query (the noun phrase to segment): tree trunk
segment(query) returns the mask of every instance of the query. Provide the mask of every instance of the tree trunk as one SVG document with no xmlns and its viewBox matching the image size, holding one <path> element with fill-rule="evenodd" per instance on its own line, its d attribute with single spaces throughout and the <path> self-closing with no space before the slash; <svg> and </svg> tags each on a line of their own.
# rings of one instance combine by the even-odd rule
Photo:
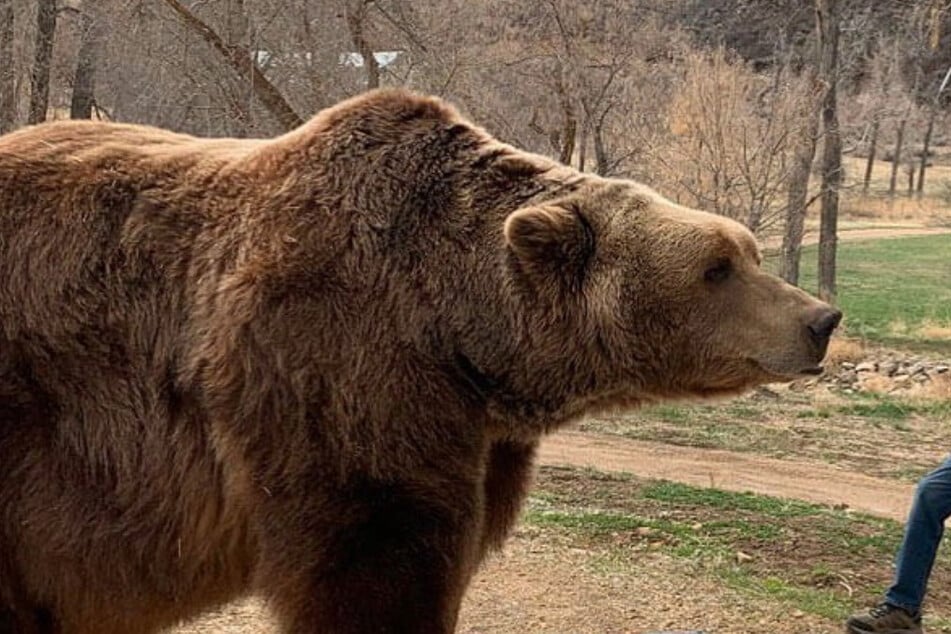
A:
<svg viewBox="0 0 951 634">
<path fill-rule="evenodd" d="M 187 26 L 199 35 L 207 43 L 218 51 L 235 72 L 252 86 L 256 97 L 285 129 L 290 130 L 303 124 L 303 120 L 294 110 L 279 90 L 264 75 L 246 47 L 226 44 L 218 34 L 195 15 L 178 0 L 164 0 L 168 5 L 180 16 Z"/>
<path fill-rule="evenodd" d="M 586 162 L 586 155 L 588 140 L 588 135 L 589 129 L 587 117 L 582 113 L 581 131 L 578 152 L 578 170 L 584 173 Z"/>
<path fill-rule="evenodd" d="M 92 9 L 88 1 L 83 7 L 80 19 L 82 29 L 73 86 L 70 113 L 71 119 L 91 119 L 95 100 L 95 78 L 98 53 L 100 45 L 100 25 L 97 17 L 92 14 Z"/>
<path fill-rule="evenodd" d="M 818 132 L 818 113 L 815 106 L 810 106 L 806 125 L 801 139 L 798 143 L 793 157 L 788 192 L 785 227 L 781 252 L 780 276 L 790 284 L 798 285 L 801 250 L 806 212 L 809 180 L 816 149 L 816 140 Z"/>
<path fill-rule="evenodd" d="M 908 188 L 907 195 L 910 199 L 914 195 L 915 183 L 915 164 L 913 158 L 910 158 L 907 165 Z"/>
<path fill-rule="evenodd" d="M 896 134 L 896 140 L 894 152 L 892 159 L 892 164 L 889 188 L 889 196 L 894 197 L 896 193 L 897 185 L 897 177 L 901 156 L 904 136 L 904 132 L 906 124 L 906 118 L 904 115 L 899 122 Z"/>
<path fill-rule="evenodd" d="M 577 119 L 574 107 L 564 80 L 564 74 L 563 69 L 559 67 L 559 79 L 556 88 L 563 114 L 563 125 L 562 136 L 560 144 L 560 155 L 559 160 L 564 164 L 570 166 L 575 147 L 577 131 Z"/>
<path fill-rule="evenodd" d="M 819 241 L 819 282 L 818 293 L 820 298 L 830 303 L 836 303 L 836 259 L 839 192 L 842 178 L 841 161 L 842 144 L 837 114 L 837 73 L 839 28 L 837 0 L 816 0 L 817 29 L 820 40 L 820 78 L 826 86 L 822 109 L 823 141 L 820 236 Z"/>
<path fill-rule="evenodd" d="M 600 176 L 608 176 L 609 164 L 607 153 L 604 143 L 602 125 L 598 125 L 593 130 L 593 140 L 596 162 L 596 173 Z"/>
<path fill-rule="evenodd" d="M 245 7 L 244 0 L 229 0 L 227 7 L 227 27 L 225 33 L 225 38 L 228 46 L 243 48 L 247 50 L 252 50 L 250 32 L 250 26 Z M 254 126 L 252 105 L 253 95 L 253 85 L 245 86 L 244 81 L 239 81 L 234 94 L 229 90 L 233 118 L 236 123 L 234 134 L 239 137 L 246 137 L 250 135 Z"/>
<path fill-rule="evenodd" d="M 0 0 L 0 134 L 11 131 L 16 123 L 15 65 L 13 55 L 13 43 L 14 23 L 13 0 Z"/>
<path fill-rule="evenodd" d="M 379 65 L 374 55 L 374 51 L 365 37 L 364 27 L 368 8 L 372 0 L 357 0 L 348 2 L 346 10 L 346 19 L 352 43 L 362 58 L 367 77 L 366 89 L 369 90 L 378 88 L 380 84 L 380 76 Z"/>
<path fill-rule="evenodd" d="M 35 41 L 33 66 L 31 72 L 31 95 L 28 122 L 34 124 L 42 122 L 46 120 L 49 103 L 49 81 L 57 14 L 56 7 L 56 0 L 37 0 L 37 27 Z"/>
<path fill-rule="evenodd" d="M 922 144 L 922 150 L 920 160 L 918 173 L 917 192 L 919 198 L 923 195 L 923 191 L 927 164 L 929 157 L 931 139 L 938 108 L 935 102 L 930 109 L 928 121 Z"/>
<path fill-rule="evenodd" d="M 878 135 L 880 122 L 877 114 L 872 122 L 871 137 L 869 143 L 869 150 L 864 177 L 863 186 L 863 193 L 868 193 L 876 156 Z"/>
</svg>

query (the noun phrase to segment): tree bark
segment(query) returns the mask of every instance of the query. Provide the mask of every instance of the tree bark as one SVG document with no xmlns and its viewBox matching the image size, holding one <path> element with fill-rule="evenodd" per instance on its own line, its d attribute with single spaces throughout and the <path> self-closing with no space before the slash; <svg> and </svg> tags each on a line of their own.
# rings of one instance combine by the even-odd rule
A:
<svg viewBox="0 0 951 634">
<path fill-rule="evenodd" d="M 224 38 L 229 46 L 240 47 L 252 51 L 249 20 L 246 13 L 244 0 L 229 0 L 227 7 L 227 25 Z M 240 137 L 247 137 L 251 132 L 254 126 L 252 105 L 253 93 L 253 85 L 245 85 L 243 81 L 239 81 L 234 92 L 228 91 L 236 127 L 234 134 Z"/>
<path fill-rule="evenodd" d="M 802 243 L 807 204 L 809 179 L 815 155 L 819 121 L 817 109 L 819 96 L 812 98 L 815 105 L 809 105 L 808 117 L 801 139 L 798 143 L 793 157 L 788 191 L 785 227 L 781 252 L 780 276 L 790 284 L 797 285 L 799 281 L 799 275 Z"/>
<path fill-rule="evenodd" d="M 907 167 L 908 185 L 907 195 L 910 199 L 914 194 L 915 182 L 915 164 L 913 158 L 908 161 Z"/>
<path fill-rule="evenodd" d="M 0 134 L 11 131 L 16 123 L 15 65 L 13 55 L 13 43 L 14 23 L 13 0 L 0 0 Z"/>
<path fill-rule="evenodd" d="M 922 144 L 922 150 L 920 160 L 918 173 L 917 192 L 919 198 L 923 195 L 923 191 L 927 164 L 929 157 L 931 139 L 938 108 L 935 102 L 930 109 L 928 121 Z"/>
<path fill-rule="evenodd" d="M 608 176 L 608 172 L 609 168 L 607 152 L 604 144 L 603 133 L 603 126 L 599 124 L 593 128 L 593 141 L 596 163 L 596 173 L 600 176 Z"/>
<path fill-rule="evenodd" d="M 823 135 L 820 236 L 819 241 L 819 281 L 818 294 L 821 299 L 834 304 L 836 299 L 836 261 L 839 190 L 842 178 L 841 159 L 842 145 L 837 112 L 837 74 L 839 29 L 838 0 L 816 0 L 817 29 L 820 40 L 820 77 L 826 86 L 822 109 Z"/>
<path fill-rule="evenodd" d="M 897 176 L 900 163 L 906 122 L 906 118 L 904 114 L 899 122 L 896 134 L 896 140 L 894 152 L 892 159 L 892 164 L 889 188 L 889 196 L 894 197 L 897 189 Z"/>
<path fill-rule="evenodd" d="M 81 29 L 80 46 L 77 56 L 77 63 L 74 78 L 70 115 L 72 119 L 91 119 L 95 100 L 95 77 L 97 66 L 98 53 L 101 41 L 100 32 L 101 27 L 97 18 L 92 13 L 92 9 L 87 2 L 83 7 L 80 18 Z"/>
<path fill-rule="evenodd" d="M 582 172 L 585 171 L 587 147 L 588 141 L 588 134 L 589 128 L 587 118 L 583 113 L 582 118 L 580 138 L 578 150 L 578 164 L 577 169 Z"/>
<path fill-rule="evenodd" d="M 367 80 L 366 88 L 369 90 L 378 88 L 380 84 L 380 69 L 372 48 L 366 38 L 364 28 L 368 10 L 371 0 L 357 0 L 348 2 L 346 10 L 346 19 L 352 43 L 363 60 L 363 66 L 366 70 Z"/>
<path fill-rule="evenodd" d="M 574 153 L 577 131 L 577 118 L 575 110 L 564 79 L 564 69 L 559 65 L 559 79 L 556 88 L 563 114 L 563 127 L 559 160 L 566 165 L 570 165 Z"/>
<path fill-rule="evenodd" d="M 863 183 L 863 193 L 868 193 L 873 170 L 874 163 L 876 156 L 877 144 L 880 122 L 878 115 L 876 115 L 872 123 L 871 136 L 869 143 L 869 153 L 867 159 Z"/>
<path fill-rule="evenodd" d="M 56 0 L 37 0 L 37 27 L 35 41 L 33 66 L 31 72 L 31 95 L 28 122 L 34 124 L 42 122 L 46 120 L 49 103 L 49 81 L 57 14 L 56 7 Z"/>
<path fill-rule="evenodd" d="M 267 78 L 262 72 L 246 47 L 226 44 L 214 30 L 195 15 L 178 0 L 164 0 L 173 9 L 178 14 L 188 27 L 219 52 L 235 72 L 252 86 L 256 97 L 272 115 L 285 129 L 290 130 L 303 124 L 303 120 L 294 110 L 281 93 Z"/>
</svg>

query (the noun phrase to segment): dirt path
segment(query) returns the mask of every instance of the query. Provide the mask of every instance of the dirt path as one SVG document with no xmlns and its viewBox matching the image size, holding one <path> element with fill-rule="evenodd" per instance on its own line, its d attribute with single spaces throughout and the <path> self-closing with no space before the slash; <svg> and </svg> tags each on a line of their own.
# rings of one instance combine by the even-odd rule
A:
<svg viewBox="0 0 951 634">
<path fill-rule="evenodd" d="M 541 445 L 540 458 L 543 464 L 567 465 L 630 473 L 642 477 L 664 479 L 697 486 L 708 486 L 733 491 L 745 491 L 830 505 L 845 505 L 856 510 L 901 521 L 906 517 L 914 486 L 843 470 L 823 463 L 760 457 L 752 454 L 678 446 L 627 439 L 617 436 L 565 431 L 546 438 Z"/>
<path fill-rule="evenodd" d="M 838 231 L 838 241 L 851 241 L 939 235 L 951 233 L 951 229 L 939 227 L 882 227 L 880 228 L 846 229 Z M 762 240 L 763 248 L 779 248 L 782 243 L 782 236 L 775 236 Z M 819 234 L 815 232 L 809 232 L 803 237 L 803 246 L 818 244 Z"/>
</svg>

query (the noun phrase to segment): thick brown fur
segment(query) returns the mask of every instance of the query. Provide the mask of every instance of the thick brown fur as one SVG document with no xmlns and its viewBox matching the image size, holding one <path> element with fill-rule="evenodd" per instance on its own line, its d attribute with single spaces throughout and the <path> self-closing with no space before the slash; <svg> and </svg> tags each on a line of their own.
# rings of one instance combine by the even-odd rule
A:
<svg viewBox="0 0 951 634">
<path fill-rule="evenodd" d="M 638 184 L 586 175 L 496 141 L 441 101 L 400 91 L 378 91 L 342 103 L 279 139 L 250 141 L 198 139 L 146 127 L 88 122 L 51 123 L 0 137 L 0 633 L 146 634 L 249 592 L 268 598 L 286 633 L 451 632 L 466 583 L 488 550 L 501 545 L 518 514 L 540 436 L 585 412 L 664 399 L 737 393 L 753 385 L 815 371 L 825 349 L 829 308 L 760 271 L 757 248 L 749 232 L 728 220 L 678 207 Z"/>
</svg>

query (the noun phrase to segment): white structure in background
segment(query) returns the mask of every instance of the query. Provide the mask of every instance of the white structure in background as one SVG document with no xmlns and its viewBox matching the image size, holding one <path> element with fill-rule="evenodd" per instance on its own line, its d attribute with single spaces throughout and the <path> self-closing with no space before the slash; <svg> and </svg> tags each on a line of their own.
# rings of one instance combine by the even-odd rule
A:
<svg viewBox="0 0 951 634">
<path fill-rule="evenodd" d="M 310 65 L 313 60 L 312 52 L 292 53 L 281 53 L 275 54 L 270 51 L 262 50 L 254 50 L 252 55 L 256 64 L 262 68 L 275 64 L 287 63 L 287 59 L 296 64 Z M 403 51 L 379 51 L 372 53 L 380 69 L 384 69 L 396 62 Z M 364 64 L 363 55 L 357 52 L 345 52 L 339 54 L 338 63 L 342 66 L 357 68 L 363 68 Z"/>
<path fill-rule="evenodd" d="M 380 51 L 372 53 L 379 67 L 382 69 L 394 63 L 403 51 Z M 341 65 L 361 68 L 364 66 L 364 59 L 362 54 L 355 52 L 349 52 L 345 53 L 341 53 L 339 57 L 339 62 Z"/>
</svg>

